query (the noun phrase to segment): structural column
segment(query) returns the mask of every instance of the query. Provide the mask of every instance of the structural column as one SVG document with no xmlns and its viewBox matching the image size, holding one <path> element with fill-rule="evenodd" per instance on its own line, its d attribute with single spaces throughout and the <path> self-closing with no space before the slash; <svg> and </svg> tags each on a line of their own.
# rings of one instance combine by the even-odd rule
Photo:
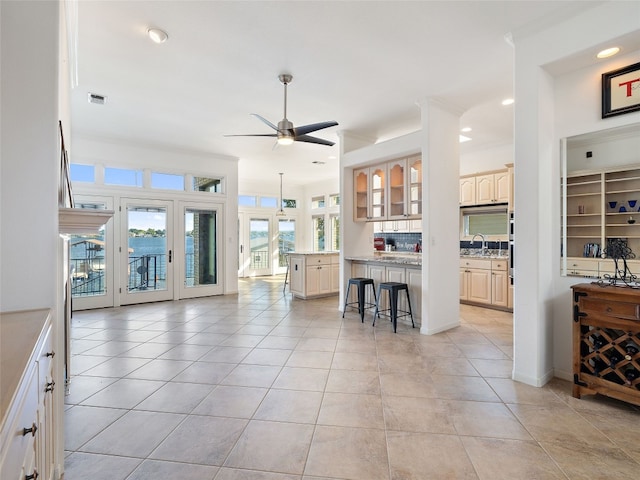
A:
<svg viewBox="0 0 640 480">
<path fill-rule="evenodd" d="M 423 247 L 422 270 L 422 291 L 421 334 L 434 334 L 455 327 L 459 325 L 459 145 L 459 121 L 461 112 L 451 106 L 434 99 L 428 99 L 420 103 L 422 122 L 423 197 L 422 229 Z"/>
</svg>

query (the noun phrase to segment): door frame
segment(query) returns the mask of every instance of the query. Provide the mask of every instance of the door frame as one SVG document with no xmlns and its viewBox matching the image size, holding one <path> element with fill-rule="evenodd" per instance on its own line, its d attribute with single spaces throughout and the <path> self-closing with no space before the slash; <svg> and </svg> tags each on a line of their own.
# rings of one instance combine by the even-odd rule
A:
<svg viewBox="0 0 640 480">
<path fill-rule="evenodd" d="M 146 198 L 124 197 L 119 198 L 120 228 L 120 244 L 118 249 L 120 270 L 120 285 L 118 290 L 119 300 L 119 305 L 126 305 L 175 299 L 174 280 L 175 275 L 173 258 L 174 254 L 174 241 L 175 235 L 174 218 L 175 214 L 174 209 L 175 201 Z M 166 230 L 165 234 L 166 242 L 166 289 L 159 290 L 128 292 L 129 269 L 128 234 L 128 205 L 136 206 L 164 207 L 166 211 Z"/>
<path fill-rule="evenodd" d="M 224 240 L 224 205 L 220 203 L 208 202 L 186 201 L 179 201 L 177 207 L 176 222 L 174 248 L 174 273 L 177 271 L 176 281 L 174 283 L 176 291 L 174 297 L 178 299 L 193 298 L 214 295 L 219 295 L 224 293 L 224 281 L 220 281 L 224 276 L 225 269 Z M 216 272 L 217 284 L 205 285 L 188 287 L 185 285 L 186 271 L 186 247 L 185 242 L 186 232 L 184 220 L 187 208 L 192 208 L 206 210 L 211 210 L 216 212 Z"/>
</svg>

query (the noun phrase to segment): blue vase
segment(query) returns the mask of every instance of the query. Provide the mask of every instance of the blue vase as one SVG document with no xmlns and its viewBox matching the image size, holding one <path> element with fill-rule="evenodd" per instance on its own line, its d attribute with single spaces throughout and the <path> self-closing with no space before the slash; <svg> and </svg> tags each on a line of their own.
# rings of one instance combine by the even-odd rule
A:
<svg viewBox="0 0 640 480">
<path fill-rule="evenodd" d="M 617 202 L 615 201 L 612 201 L 608 202 L 611 209 L 615 209 L 615 208 L 617 204 Z"/>
<path fill-rule="evenodd" d="M 636 206 L 637 200 L 629 200 L 628 203 L 631 208 L 634 208 Z"/>
<path fill-rule="evenodd" d="M 625 207 L 623 206 L 622 205 L 619 209 L 619 212 L 625 212 L 627 211 Z"/>
</svg>

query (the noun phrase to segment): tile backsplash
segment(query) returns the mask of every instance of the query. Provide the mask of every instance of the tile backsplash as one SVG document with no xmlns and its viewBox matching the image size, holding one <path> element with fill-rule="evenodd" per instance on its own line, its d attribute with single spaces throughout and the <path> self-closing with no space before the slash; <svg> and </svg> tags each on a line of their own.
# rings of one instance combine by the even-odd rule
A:
<svg viewBox="0 0 640 480">
<path fill-rule="evenodd" d="M 374 237 L 383 238 L 385 245 L 390 245 L 395 246 L 395 251 L 415 252 L 417 244 L 422 242 L 422 233 L 374 233 Z"/>
</svg>

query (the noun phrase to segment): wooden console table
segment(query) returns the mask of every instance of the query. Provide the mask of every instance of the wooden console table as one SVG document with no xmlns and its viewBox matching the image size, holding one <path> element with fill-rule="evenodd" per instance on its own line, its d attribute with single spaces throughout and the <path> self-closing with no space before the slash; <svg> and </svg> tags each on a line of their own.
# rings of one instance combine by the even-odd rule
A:
<svg viewBox="0 0 640 480">
<path fill-rule="evenodd" d="M 573 396 L 579 398 L 584 394 L 601 394 L 640 406 L 640 289 L 591 283 L 584 283 L 572 286 L 573 296 L 573 371 L 574 377 Z"/>
</svg>

